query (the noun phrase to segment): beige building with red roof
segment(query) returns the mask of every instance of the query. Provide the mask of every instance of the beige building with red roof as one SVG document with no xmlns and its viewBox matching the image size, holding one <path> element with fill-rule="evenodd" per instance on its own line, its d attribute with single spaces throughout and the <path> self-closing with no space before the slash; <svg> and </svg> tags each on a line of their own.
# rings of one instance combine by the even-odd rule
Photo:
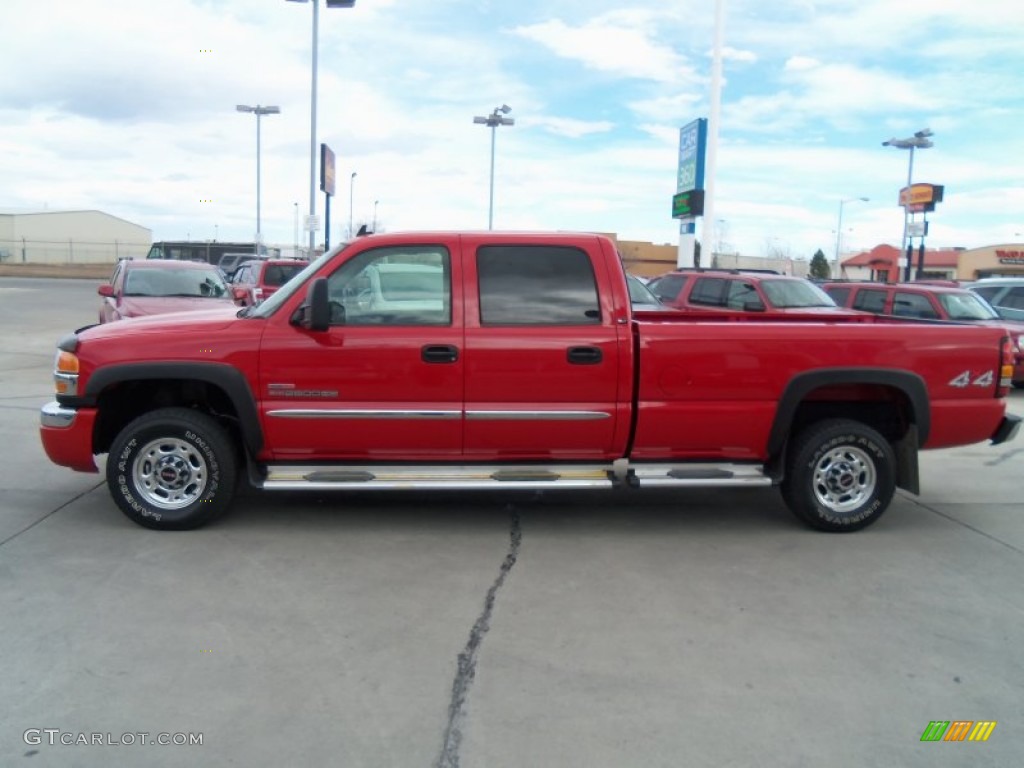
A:
<svg viewBox="0 0 1024 768">
<path fill-rule="evenodd" d="M 1008 276 L 1024 276 L 1024 244 L 1006 244 L 970 249 L 925 249 L 922 278 L 970 281 L 985 277 Z M 881 244 L 867 251 L 842 260 L 841 277 L 846 279 L 894 282 L 903 279 L 900 249 L 891 245 Z M 919 251 L 915 246 L 911 268 L 911 279 L 917 278 Z"/>
</svg>

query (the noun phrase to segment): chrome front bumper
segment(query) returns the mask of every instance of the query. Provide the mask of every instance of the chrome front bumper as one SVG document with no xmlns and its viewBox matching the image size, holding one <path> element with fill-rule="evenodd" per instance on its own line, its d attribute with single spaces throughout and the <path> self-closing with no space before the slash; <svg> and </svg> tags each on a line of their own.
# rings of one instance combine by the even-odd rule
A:
<svg viewBox="0 0 1024 768">
<path fill-rule="evenodd" d="M 42 407 L 40 413 L 40 422 L 42 427 L 59 428 L 65 429 L 71 427 L 74 423 L 77 412 L 76 410 L 65 408 L 55 401 L 51 401 Z"/>
</svg>

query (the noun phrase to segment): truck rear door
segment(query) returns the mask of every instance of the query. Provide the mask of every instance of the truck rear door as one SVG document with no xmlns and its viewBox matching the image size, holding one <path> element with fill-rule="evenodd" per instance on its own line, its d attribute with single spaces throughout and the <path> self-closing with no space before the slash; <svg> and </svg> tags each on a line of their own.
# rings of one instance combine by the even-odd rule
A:
<svg viewBox="0 0 1024 768">
<path fill-rule="evenodd" d="M 551 240 L 511 235 L 505 243 L 488 236 L 462 235 L 465 284 L 465 407 L 464 452 L 470 460 L 600 460 L 621 455 L 629 425 L 629 400 L 632 377 L 632 359 L 627 307 L 615 306 L 617 293 L 625 293 L 625 283 L 614 252 L 604 255 L 598 239 Z M 619 275 L 608 274 L 607 259 L 616 259 Z"/>
</svg>

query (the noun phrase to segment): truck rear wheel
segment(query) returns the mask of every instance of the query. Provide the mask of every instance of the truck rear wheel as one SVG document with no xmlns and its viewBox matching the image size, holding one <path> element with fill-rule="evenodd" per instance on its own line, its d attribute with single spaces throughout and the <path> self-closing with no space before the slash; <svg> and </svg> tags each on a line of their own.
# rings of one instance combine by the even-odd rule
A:
<svg viewBox="0 0 1024 768">
<path fill-rule="evenodd" d="M 140 416 L 126 426 L 112 443 L 106 466 L 107 483 L 114 500 L 125 515 L 138 524 L 154 529 L 181 530 L 200 527 L 222 513 L 231 501 L 237 478 L 235 453 L 227 433 L 214 419 L 201 412 L 185 408 L 164 408 Z"/>
<path fill-rule="evenodd" d="M 845 419 L 830 419 L 813 424 L 797 436 L 790 447 L 786 475 L 781 485 L 782 495 L 791 511 L 799 518 L 814 528 L 831 532 L 847 532 L 862 529 L 877 520 L 887 508 L 895 492 L 895 454 L 889 442 L 875 430 L 857 421 Z"/>
</svg>

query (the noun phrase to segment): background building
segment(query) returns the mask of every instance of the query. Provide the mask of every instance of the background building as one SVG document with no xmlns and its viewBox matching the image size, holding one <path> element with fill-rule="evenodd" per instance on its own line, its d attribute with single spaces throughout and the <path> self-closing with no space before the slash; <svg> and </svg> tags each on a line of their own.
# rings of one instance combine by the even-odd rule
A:
<svg viewBox="0 0 1024 768">
<path fill-rule="evenodd" d="M 1024 244 L 1003 244 L 961 251 L 958 269 L 958 278 L 964 280 L 973 280 L 988 277 L 1024 277 Z"/>
<path fill-rule="evenodd" d="M 151 230 L 103 212 L 94 210 L 74 211 L 0 212 L 0 261 L 7 263 L 81 264 L 96 263 L 113 263 L 123 257 L 144 258 L 152 241 Z"/>
<path fill-rule="evenodd" d="M 842 261 L 841 277 L 845 279 L 884 282 L 897 282 L 903 279 L 900 248 L 886 244 L 881 244 L 868 251 L 857 254 Z M 949 280 L 958 279 L 958 265 L 963 249 L 925 249 L 923 279 L 940 279 Z M 911 279 L 916 279 L 918 252 L 915 246 L 911 268 Z"/>
</svg>

